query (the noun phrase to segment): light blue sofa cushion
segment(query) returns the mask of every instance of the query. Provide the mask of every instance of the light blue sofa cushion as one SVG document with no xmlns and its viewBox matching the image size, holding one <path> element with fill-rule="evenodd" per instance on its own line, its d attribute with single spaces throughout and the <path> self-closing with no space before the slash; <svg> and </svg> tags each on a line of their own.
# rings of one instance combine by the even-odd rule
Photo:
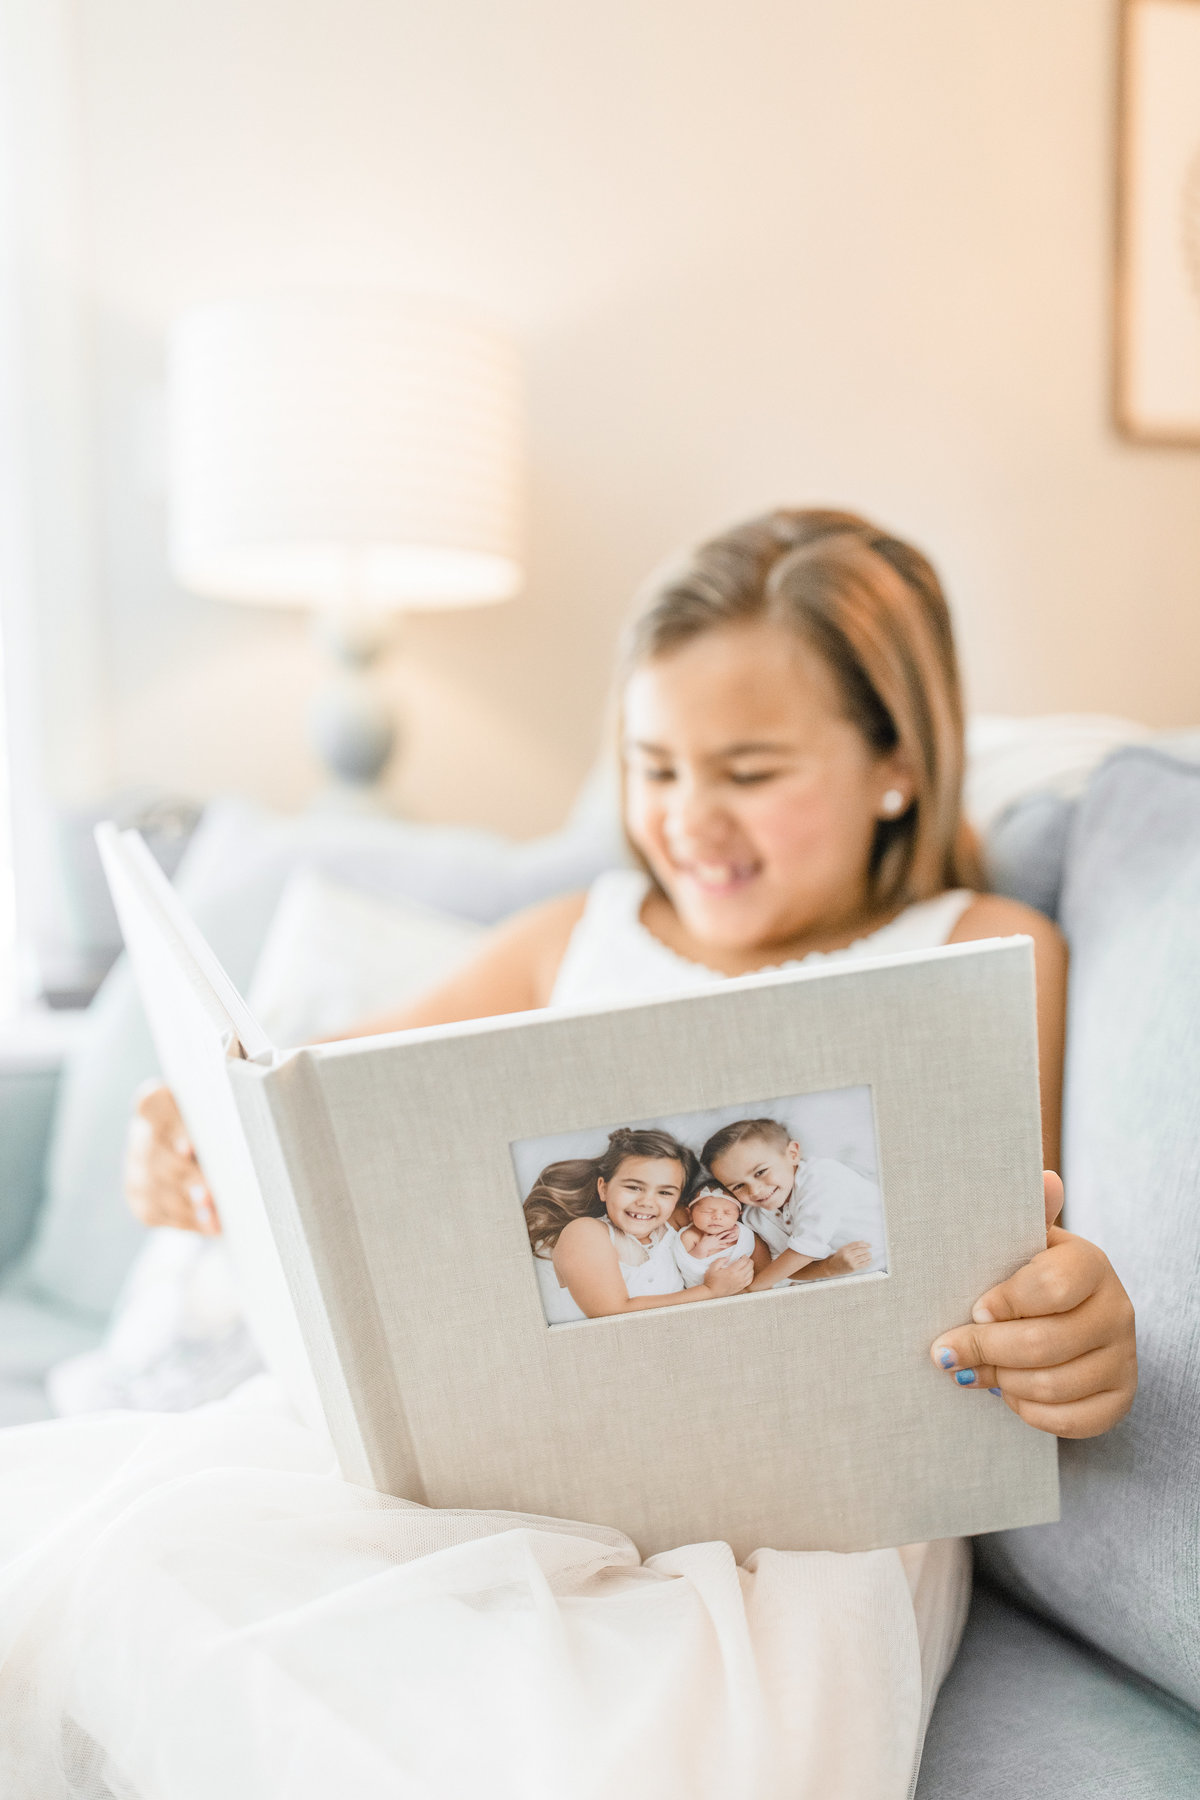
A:
<svg viewBox="0 0 1200 1800">
<path fill-rule="evenodd" d="M 987 833 L 985 852 L 989 888 L 1033 907 L 1053 920 L 1057 919 L 1066 847 L 1077 802 L 1054 792 L 1032 794 L 1005 811 Z"/>
<path fill-rule="evenodd" d="M 1112 1434 L 1061 1446 L 1062 1522 L 980 1541 L 981 1562 L 1012 1592 L 1195 1707 L 1200 1707 L 1200 764 L 1148 747 L 1117 752 L 1097 774 L 1078 808 L 1069 849 L 1059 917 L 1071 945 L 1064 1163 L 1068 1226 L 1102 1245 L 1124 1282 L 1137 1309 L 1141 1383 L 1132 1413 Z"/>
<path fill-rule="evenodd" d="M 9 1264 L 22 1248 L 32 1231 L 42 1198 L 45 1158 L 59 1082 L 59 1071 L 54 1068 L 0 1068 L 0 1267 Z"/>
<path fill-rule="evenodd" d="M 937 1702 L 928 1733 L 914 1800 L 1157 1800 L 1193 1800 L 1200 1791 L 1200 1719 L 1105 1656 L 1090 1652 L 978 1584 L 962 1646 Z"/>
</svg>

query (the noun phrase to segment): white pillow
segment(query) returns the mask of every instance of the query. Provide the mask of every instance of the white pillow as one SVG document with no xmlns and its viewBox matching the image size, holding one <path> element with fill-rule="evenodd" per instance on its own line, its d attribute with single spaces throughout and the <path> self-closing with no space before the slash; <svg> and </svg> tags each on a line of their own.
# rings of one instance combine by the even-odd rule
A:
<svg viewBox="0 0 1200 1800">
<path fill-rule="evenodd" d="M 346 1029 L 385 1011 L 400 1007 L 435 985 L 470 958 L 486 934 L 486 928 L 409 900 L 385 900 L 344 884 L 315 867 L 303 867 L 288 878 L 255 968 L 247 999 L 251 1010 L 274 1043 L 283 1048 Z"/>
<path fill-rule="evenodd" d="M 965 811 L 977 830 L 986 833 L 1010 807 L 1035 793 L 1052 793 L 1066 799 L 1080 794 L 1094 769 L 1109 753 L 1127 743 L 1148 741 L 1156 734 L 1148 727 L 1120 717 L 1084 714 L 1048 715 L 1026 718 L 982 714 L 973 716 L 966 725 L 967 761 L 964 798 Z"/>
</svg>

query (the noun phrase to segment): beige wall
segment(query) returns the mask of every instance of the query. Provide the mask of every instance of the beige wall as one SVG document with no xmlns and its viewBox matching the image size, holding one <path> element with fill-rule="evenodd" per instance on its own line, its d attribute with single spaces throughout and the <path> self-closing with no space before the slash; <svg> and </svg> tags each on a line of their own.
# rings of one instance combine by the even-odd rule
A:
<svg viewBox="0 0 1200 1800">
<path fill-rule="evenodd" d="M 413 740 L 395 792 L 413 812 L 532 831 L 555 821 L 594 751 L 614 633 L 635 582 L 673 545 L 769 501 L 828 500 L 867 509 L 930 549 L 952 589 L 974 705 L 993 710 L 1112 709 L 1164 724 L 1200 717 L 1200 455 L 1126 447 L 1110 432 L 1107 403 L 1114 5 L 1089 0 L 554 0 L 74 0 L 85 250 L 95 376 L 106 748 L 96 751 L 95 784 L 149 780 L 200 793 L 233 786 L 279 804 L 300 804 L 316 779 L 300 740 L 302 709 L 319 667 L 300 623 L 180 596 L 166 579 L 149 428 L 166 321 L 192 300 L 314 280 L 395 285 L 468 298 L 512 324 L 528 358 L 532 437 L 529 591 L 506 609 L 410 622 L 390 677 L 409 699 Z"/>
</svg>

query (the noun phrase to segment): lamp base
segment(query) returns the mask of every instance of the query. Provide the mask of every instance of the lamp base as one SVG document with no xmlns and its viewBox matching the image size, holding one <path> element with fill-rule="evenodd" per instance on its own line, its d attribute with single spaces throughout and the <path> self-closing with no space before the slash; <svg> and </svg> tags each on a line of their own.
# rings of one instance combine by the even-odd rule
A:
<svg viewBox="0 0 1200 1800">
<path fill-rule="evenodd" d="M 371 678 L 370 669 L 379 657 L 388 636 L 388 619 L 346 613 L 317 616 L 314 635 L 341 666 L 315 697 L 309 712 L 308 739 L 332 779 L 330 798 L 355 809 L 368 810 L 379 807 L 382 779 L 396 747 L 398 733 L 392 709 Z"/>
</svg>

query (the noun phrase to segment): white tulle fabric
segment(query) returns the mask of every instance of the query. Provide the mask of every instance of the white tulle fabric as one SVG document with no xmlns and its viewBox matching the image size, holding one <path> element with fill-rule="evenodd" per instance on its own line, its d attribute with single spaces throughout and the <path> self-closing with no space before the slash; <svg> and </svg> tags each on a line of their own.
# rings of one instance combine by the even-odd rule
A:
<svg viewBox="0 0 1200 1800">
<path fill-rule="evenodd" d="M 189 1415 L 114 1414 L 14 1429 L 0 1436 L 0 1710 L 5 1800 L 328 1800 L 335 1795 L 361 1800 L 605 1800 L 904 1800 L 914 1770 L 927 1704 L 957 1644 L 966 1589 L 964 1546 L 954 1543 L 852 1556 L 759 1552 L 740 1569 L 723 1543 L 691 1545 L 642 1562 L 629 1541 L 606 1528 L 512 1515 L 427 1510 L 342 1483 L 322 1442 L 287 1414 L 267 1377 Z"/>
<path fill-rule="evenodd" d="M 959 1541 L 853 1555 L 759 1551 L 740 1568 L 724 1543 L 693 1544 L 643 1561 L 630 1541 L 603 1527 L 507 1514 L 431 1510 L 351 1486 L 338 1478 L 329 1446 L 296 1419 L 265 1375 L 224 1400 L 180 1415 L 115 1412 L 0 1432 L 0 1794 L 7 1800 L 518 1800 L 903 1800 L 912 1791 L 927 1714 L 959 1641 L 969 1593 L 969 1557 Z"/>
</svg>

